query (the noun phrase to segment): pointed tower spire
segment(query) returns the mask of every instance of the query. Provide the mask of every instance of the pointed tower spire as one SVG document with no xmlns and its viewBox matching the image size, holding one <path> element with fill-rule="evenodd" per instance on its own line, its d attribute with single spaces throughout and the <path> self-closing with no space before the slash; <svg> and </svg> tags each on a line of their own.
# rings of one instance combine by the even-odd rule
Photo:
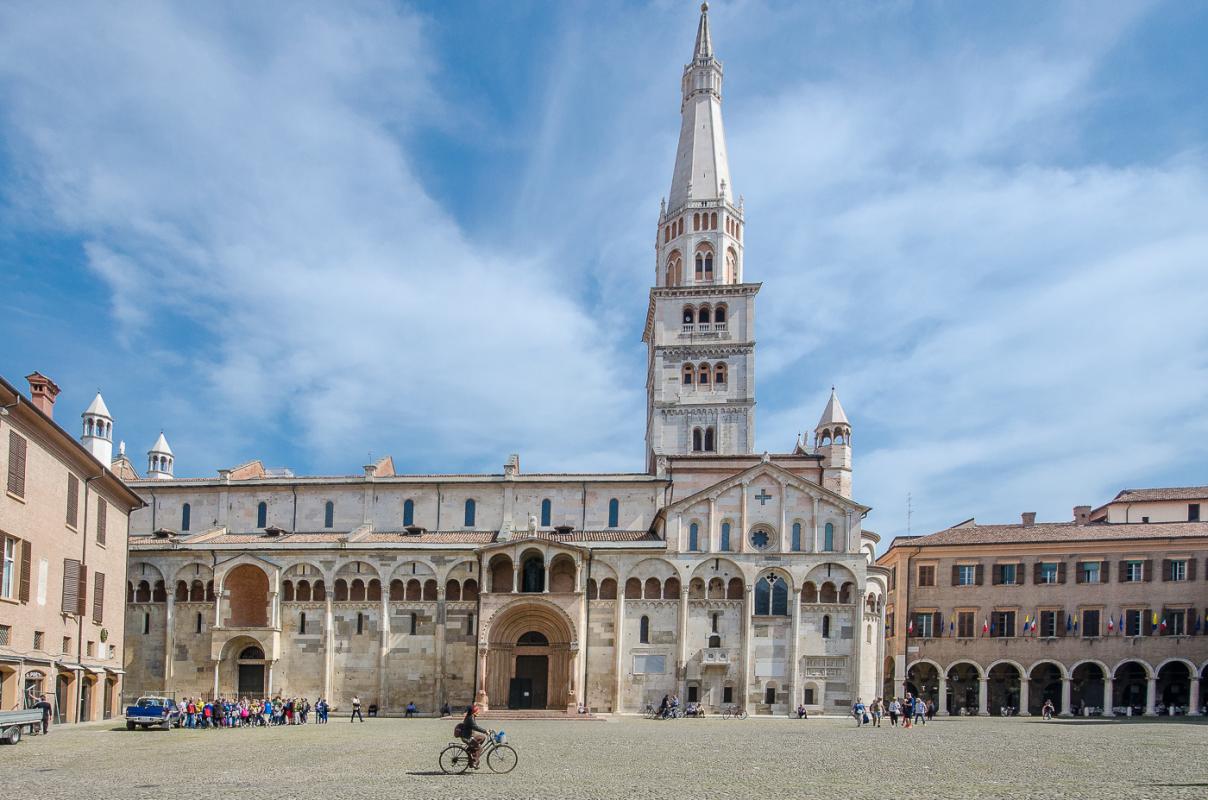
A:
<svg viewBox="0 0 1208 800">
<path fill-rule="evenodd" d="M 704 59 L 711 58 L 713 54 L 707 13 L 708 11 L 708 3 L 704 1 L 701 5 L 701 12 L 695 44 L 694 59 Z"/>
<path fill-rule="evenodd" d="M 174 460 L 174 455 L 164 435 L 162 429 L 157 439 L 148 453 L 148 464 L 147 477 L 150 479 L 169 480 L 173 478 Z"/>
<path fill-rule="evenodd" d="M 852 461 L 851 438 L 852 428 L 832 385 L 830 396 L 815 431 L 815 454 L 822 457 L 822 486 L 846 497 L 851 497 L 851 467 Z"/>
<path fill-rule="evenodd" d="M 82 415 L 81 442 L 97 460 L 106 467 L 110 466 L 112 459 L 112 432 L 113 420 L 99 389 L 94 398 Z"/>
</svg>

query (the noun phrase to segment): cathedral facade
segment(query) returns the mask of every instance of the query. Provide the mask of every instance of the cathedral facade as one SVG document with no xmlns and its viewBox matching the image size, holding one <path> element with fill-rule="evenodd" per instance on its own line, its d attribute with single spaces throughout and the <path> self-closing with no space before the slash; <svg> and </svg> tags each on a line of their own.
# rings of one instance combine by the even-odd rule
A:
<svg viewBox="0 0 1208 800">
<path fill-rule="evenodd" d="M 476 699 L 496 708 L 634 712 L 670 693 L 714 709 L 735 705 L 754 713 L 785 713 L 802 703 L 813 712 L 845 711 L 859 696 L 868 701 L 882 684 L 884 569 L 873 564 L 876 535 L 860 527 L 868 508 L 851 499 L 851 426 L 833 390 L 810 446 L 801 442 L 784 455 L 754 452 L 755 302 L 760 285 L 744 279 L 742 202 L 734 200 L 721 117 L 722 66 L 713 53 L 707 9 L 703 7 L 693 53 L 683 73 L 680 136 L 671 189 L 656 228 L 656 268 L 643 335 L 648 348 L 646 472 L 543 474 L 523 472 L 515 455 L 496 474 L 402 474 L 388 457 L 349 477 L 301 477 L 252 462 L 203 479 L 177 479 L 170 447 L 162 435 L 150 452 L 145 479 L 122 456 L 114 468 L 148 504 L 132 514 L 127 591 L 125 671 L 127 692 L 169 691 L 202 696 L 283 694 L 328 697 L 337 707 L 355 696 L 389 714 L 414 701 L 423 710 Z"/>
</svg>

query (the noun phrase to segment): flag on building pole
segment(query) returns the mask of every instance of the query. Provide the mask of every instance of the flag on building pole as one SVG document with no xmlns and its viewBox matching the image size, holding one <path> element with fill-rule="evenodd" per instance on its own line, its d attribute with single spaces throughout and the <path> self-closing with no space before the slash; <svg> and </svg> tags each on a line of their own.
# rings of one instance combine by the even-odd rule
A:
<svg viewBox="0 0 1208 800">
<path fill-rule="evenodd" d="M 1118 629 L 1120 635 L 1123 635 L 1125 631 L 1125 619 L 1124 612 L 1120 611 Z"/>
<path fill-rule="evenodd" d="M 1165 615 L 1161 619 L 1159 627 L 1159 631 L 1164 632 L 1167 627 L 1167 621 Z"/>
<path fill-rule="evenodd" d="M 1157 615 L 1156 611 L 1152 613 L 1152 619 L 1151 623 L 1152 631 L 1153 635 L 1157 635 L 1159 631 L 1158 627 L 1159 623 L 1158 615 Z"/>
<path fill-rule="evenodd" d="M 1072 627 L 1072 617 L 1067 613 L 1067 619 L 1065 628 L 1067 633 L 1071 631 Z"/>
<path fill-rule="evenodd" d="M 1023 627 L 1023 633 L 1026 635 L 1030 630 L 1030 615 L 1026 615 Z"/>
<path fill-rule="evenodd" d="M 909 621 L 908 625 L 907 634 L 913 634 L 914 630 L 914 621 L 912 617 Z"/>
<path fill-rule="evenodd" d="M 1076 616 L 1073 620 L 1073 629 L 1074 633 L 1078 633 L 1078 628 L 1079 622 L 1077 617 Z"/>
<path fill-rule="evenodd" d="M 1110 635 L 1114 630 L 1114 619 L 1109 616 L 1107 626 L 1107 630 Z"/>
<path fill-rule="evenodd" d="M 949 634 L 952 635 L 955 629 L 955 616 L 950 614 L 949 625 Z"/>
<path fill-rule="evenodd" d="M 982 632 L 984 636 L 990 631 L 990 627 L 988 621 L 984 617 Z"/>
</svg>

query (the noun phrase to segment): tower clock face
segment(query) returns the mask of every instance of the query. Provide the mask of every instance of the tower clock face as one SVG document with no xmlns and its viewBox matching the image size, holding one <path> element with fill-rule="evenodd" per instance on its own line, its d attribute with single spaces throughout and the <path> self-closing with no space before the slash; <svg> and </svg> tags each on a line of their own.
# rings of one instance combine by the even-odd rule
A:
<svg viewBox="0 0 1208 800">
<path fill-rule="evenodd" d="M 770 543 L 770 536 L 764 531 L 759 530 L 751 532 L 749 539 L 752 546 L 759 550 L 767 549 Z"/>
</svg>

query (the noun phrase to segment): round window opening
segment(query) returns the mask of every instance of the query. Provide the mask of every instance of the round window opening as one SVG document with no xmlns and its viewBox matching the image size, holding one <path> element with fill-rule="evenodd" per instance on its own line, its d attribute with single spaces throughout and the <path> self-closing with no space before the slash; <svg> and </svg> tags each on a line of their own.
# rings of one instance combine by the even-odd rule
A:
<svg viewBox="0 0 1208 800">
<path fill-rule="evenodd" d="M 755 530 L 750 535 L 750 542 L 752 546 L 759 550 L 766 549 L 770 543 L 770 538 L 767 532 L 760 530 Z"/>
</svg>

